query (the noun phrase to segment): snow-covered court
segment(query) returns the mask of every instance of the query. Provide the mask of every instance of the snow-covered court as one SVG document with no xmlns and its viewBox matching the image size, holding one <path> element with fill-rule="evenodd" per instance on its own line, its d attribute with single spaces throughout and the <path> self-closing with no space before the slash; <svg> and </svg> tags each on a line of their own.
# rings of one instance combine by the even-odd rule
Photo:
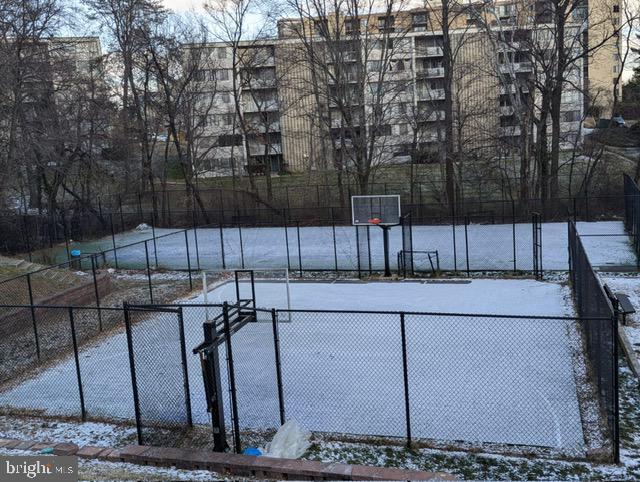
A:
<svg viewBox="0 0 640 482">
<path fill-rule="evenodd" d="M 277 313 L 285 414 L 313 431 L 405 437 L 408 411 L 413 438 L 553 447 L 563 452 L 582 453 L 584 446 L 575 372 L 582 359 L 575 354 L 572 320 L 557 317 L 573 315 L 567 289 L 559 284 L 529 280 L 471 280 L 440 282 L 298 282 L 290 284 L 291 304 L 293 310 L 355 310 L 338 312 L 295 311 Z M 184 420 L 184 398 L 177 318 L 167 312 L 145 315 L 133 327 L 133 345 L 143 422 Z M 240 427 L 244 429 L 269 429 L 280 425 L 273 329 L 270 312 L 260 312 L 258 323 L 247 324 L 231 337 Z M 79 357 L 85 403 L 89 416 L 134 420 L 134 413 L 126 335 L 123 331 L 83 348 Z M 79 414 L 79 402 L 75 362 L 72 356 L 1 394 L 0 405 L 42 410 L 53 415 Z M 190 351 L 203 340 L 202 321 L 219 313 L 219 309 L 184 306 L 184 323 L 189 384 L 194 423 L 209 424 L 199 358 Z M 281 282 L 257 282 L 256 305 L 267 308 L 286 308 L 286 285 Z M 235 285 L 227 282 L 208 293 L 209 304 L 235 300 Z M 403 320 L 397 311 L 433 313 L 429 314 L 405 314 L 407 381 L 403 376 Z M 220 347 L 223 393 L 228 393 L 225 347 Z M 242 284 L 242 297 L 248 297 L 249 284 Z M 202 303 L 202 297 L 183 302 L 193 304 Z M 230 401 L 224 400 L 228 422 Z M 494 316 L 464 315 L 487 312 Z M 390 312 L 368 313 L 359 310 Z"/>
<path fill-rule="evenodd" d="M 372 268 L 378 270 L 384 267 L 382 231 L 374 227 L 370 228 L 369 240 L 358 239 L 354 226 L 324 227 L 301 227 L 223 228 L 201 228 L 185 232 L 172 229 L 161 229 L 127 232 L 93 241 L 72 243 L 69 249 L 79 249 L 83 254 L 105 252 L 105 258 L 109 265 L 135 269 L 147 267 L 144 240 L 146 240 L 150 266 L 168 269 L 187 269 L 190 263 L 191 268 L 214 269 L 230 268 L 328 270 L 358 270 L 358 240 L 364 246 L 370 246 Z M 441 270 L 531 270 L 533 266 L 533 245 L 532 226 L 529 222 L 517 224 L 463 225 L 412 226 L 413 251 L 438 251 Z M 593 265 L 598 267 L 635 266 L 636 258 L 621 221 L 601 221 L 597 222 L 578 222 L 577 226 Z M 568 270 L 567 237 L 567 224 L 562 222 L 542 224 L 542 267 L 546 270 Z M 396 269 L 398 252 L 402 247 L 401 227 L 393 227 L 390 233 L 391 268 Z M 431 269 L 426 255 L 416 255 L 414 261 L 416 271 Z M 67 261 L 66 248 L 60 246 L 54 254 L 56 262 Z M 368 256 L 362 254 L 361 267 L 368 266 Z M 155 231 L 156 240 L 151 239 Z"/>
</svg>

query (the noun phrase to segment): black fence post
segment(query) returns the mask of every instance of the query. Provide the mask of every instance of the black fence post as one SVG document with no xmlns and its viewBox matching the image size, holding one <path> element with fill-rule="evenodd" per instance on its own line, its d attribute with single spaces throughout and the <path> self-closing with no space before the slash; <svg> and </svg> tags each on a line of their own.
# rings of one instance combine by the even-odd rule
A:
<svg viewBox="0 0 640 482">
<path fill-rule="evenodd" d="M 453 254 L 454 272 L 457 272 L 457 262 L 456 229 L 456 221 L 455 212 L 452 216 L 452 236 L 453 250 Z"/>
<path fill-rule="evenodd" d="M 467 276 L 470 277 L 470 270 L 469 253 L 468 232 L 468 225 L 470 221 L 468 216 L 465 216 L 464 229 L 465 227 L 465 246 L 466 262 L 466 266 Z"/>
<path fill-rule="evenodd" d="M 301 278 L 303 276 L 302 257 L 301 249 L 300 228 L 300 223 L 298 220 L 296 225 L 297 229 L 297 238 L 298 252 L 299 268 L 299 272 Z"/>
<path fill-rule="evenodd" d="M 371 248 L 370 231 L 370 227 L 368 224 L 366 227 L 367 241 L 368 260 L 369 274 L 371 277 L 372 273 L 372 263 Z"/>
<path fill-rule="evenodd" d="M 67 260 L 70 264 L 71 258 L 69 246 L 69 239 L 67 226 L 64 214 L 62 215 L 63 225 L 63 230 L 65 241 L 65 246 L 67 258 Z"/>
<path fill-rule="evenodd" d="M 408 370 L 407 342 L 406 337 L 405 313 L 400 313 L 401 336 L 402 346 L 403 371 L 404 393 L 405 409 L 406 429 L 407 447 L 410 448 L 412 440 L 411 431 L 410 404 Z"/>
<path fill-rule="evenodd" d="M 358 278 L 362 278 L 361 269 L 360 248 L 359 232 L 358 227 L 359 226 L 354 226 L 355 231 L 356 235 L 356 250 L 357 264 Z"/>
<path fill-rule="evenodd" d="M 145 250 L 146 268 L 148 281 L 149 295 L 150 303 L 153 304 L 153 292 L 152 287 L 151 274 L 149 262 L 148 241 L 149 240 L 145 240 L 144 243 Z"/>
<path fill-rule="evenodd" d="M 121 195 L 118 196 L 119 206 L 119 210 L 121 226 L 121 232 L 123 232 L 125 231 L 125 227 L 123 213 L 122 203 L 122 199 Z"/>
<path fill-rule="evenodd" d="M 36 349 L 37 358 L 39 361 L 41 357 L 37 325 L 36 316 L 32 286 L 30 273 L 27 273 L 26 277 L 28 290 L 29 299 L 31 315 Z"/>
<path fill-rule="evenodd" d="M 224 242 L 223 226 L 222 222 L 219 226 L 219 232 L 221 251 L 222 265 L 222 269 L 226 269 L 225 253 Z"/>
<path fill-rule="evenodd" d="M 196 209 L 192 210 L 192 220 L 194 235 L 196 254 L 197 267 L 198 271 L 200 270 L 200 266 L 199 247 L 198 243 L 197 222 L 197 218 Z"/>
<path fill-rule="evenodd" d="M 282 378 L 281 367 L 280 348 L 278 324 L 278 320 L 276 310 L 272 308 L 271 312 L 274 343 L 276 377 L 278 392 L 280 423 L 282 426 L 285 422 L 285 409 Z"/>
<path fill-rule="evenodd" d="M 142 432 L 140 411 L 138 391 L 135 367 L 135 362 L 132 335 L 131 324 L 129 316 L 129 306 L 127 302 L 124 302 L 123 305 L 125 326 L 129 359 L 132 388 L 137 435 L 138 444 L 143 446 L 143 439 Z"/>
<path fill-rule="evenodd" d="M 240 223 L 236 226 L 238 227 L 239 235 L 240 252 L 241 256 L 241 268 L 244 269 L 245 267 L 244 255 L 243 242 L 242 233 L 242 229 Z"/>
<path fill-rule="evenodd" d="M 615 463 L 620 463 L 620 435 L 619 420 L 620 416 L 619 405 L 619 373 L 618 352 L 619 348 L 618 333 L 618 319 L 617 312 L 614 311 L 611 324 L 612 328 L 613 352 L 612 356 L 613 372 L 613 399 L 614 404 L 613 408 L 614 412 L 613 417 L 613 458 Z"/>
<path fill-rule="evenodd" d="M 141 194 L 139 192 L 137 196 L 138 202 L 139 221 L 139 225 L 140 224 L 144 223 L 144 217 L 143 213 L 142 206 Z"/>
<path fill-rule="evenodd" d="M 189 281 L 190 290 L 193 290 L 193 285 L 191 269 L 190 256 L 189 244 L 188 239 L 188 234 L 187 230 L 184 230 L 185 242 L 186 249 L 187 265 Z"/>
<path fill-rule="evenodd" d="M 290 255 L 289 247 L 288 228 L 287 223 L 285 217 L 284 225 L 285 241 L 285 245 L 287 253 L 287 268 L 290 272 L 291 268 Z"/>
<path fill-rule="evenodd" d="M 333 243 L 334 259 L 335 271 L 338 272 L 338 260 L 337 251 L 336 232 L 336 228 L 335 223 L 336 222 L 332 221 L 332 225 Z"/>
<path fill-rule="evenodd" d="M 514 200 L 511 200 L 512 222 L 512 235 L 513 241 L 512 245 L 513 251 L 513 272 L 517 271 L 517 260 L 516 237 L 516 223 L 515 204 Z"/>
<path fill-rule="evenodd" d="M 188 370 L 186 352 L 186 348 L 183 313 L 183 306 L 178 306 L 178 317 L 179 331 L 181 355 L 181 361 L 183 373 L 185 399 L 185 403 L 187 414 L 187 423 L 189 427 L 193 427 L 191 402 L 190 395 L 190 388 Z"/>
<path fill-rule="evenodd" d="M 100 306 L 100 302 L 99 289 L 97 280 L 96 269 L 96 261 L 95 254 L 91 254 L 91 265 L 95 297 L 96 301 L 96 305 L 98 309 L 99 331 L 102 331 L 102 320 Z"/>
<path fill-rule="evenodd" d="M 237 402 L 237 393 L 236 388 L 234 366 L 232 349 L 228 302 L 223 302 L 223 318 L 227 356 L 229 383 L 229 387 L 231 403 L 234 444 L 234 449 L 236 453 L 241 453 L 241 443 L 240 439 L 239 426 Z"/>
<path fill-rule="evenodd" d="M 79 355 L 75 325 L 74 318 L 73 307 L 69 307 L 68 310 L 72 339 L 77 379 L 81 412 L 81 418 L 83 422 L 86 421 L 86 413 L 83 390 L 80 365 L 79 359 Z M 97 311 L 100 311 L 99 307 Z"/>
<path fill-rule="evenodd" d="M 116 269 L 119 269 L 118 263 L 117 252 L 115 237 L 114 227 L 113 220 L 113 215 L 114 214 L 110 213 L 110 225 L 112 241 L 113 250 L 114 256 L 114 260 Z"/>
<path fill-rule="evenodd" d="M 154 255 L 155 267 L 157 270 L 158 266 L 158 254 L 156 237 L 155 226 L 155 214 L 153 210 L 152 212 L 152 237 L 154 249 Z"/>
</svg>

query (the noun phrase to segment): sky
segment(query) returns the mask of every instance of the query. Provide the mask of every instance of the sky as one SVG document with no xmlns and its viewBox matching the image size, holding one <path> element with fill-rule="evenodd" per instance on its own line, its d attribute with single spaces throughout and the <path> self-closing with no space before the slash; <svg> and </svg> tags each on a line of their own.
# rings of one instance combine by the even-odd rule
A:
<svg viewBox="0 0 640 482">
<path fill-rule="evenodd" d="M 204 14 L 204 5 L 206 0 L 163 0 L 163 4 L 169 9 L 173 10 L 177 13 L 181 14 L 185 14 L 192 12 L 197 15 Z M 623 75 L 623 82 L 627 81 L 632 75 L 633 67 L 638 63 L 629 60 L 625 67 L 625 71 Z M 85 24 L 86 32 L 69 32 L 70 35 L 96 35 L 100 33 L 93 27 L 87 24 Z M 627 0 L 634 4 L 638 4 L 640 9 L 640 0 Z M 79 6 L 76 1 L 72 0 L 72 2 Z M 418 1 L 416 0 L 408 0 L 411 2 Z"/>
<path fill-rule="evenodd" d="M 188 11 L 192 9 L 196 10 L 203 9 L 204 0 L 164 0 L 163 2 L 166 7 L 175 11 Z"/>
</svg>

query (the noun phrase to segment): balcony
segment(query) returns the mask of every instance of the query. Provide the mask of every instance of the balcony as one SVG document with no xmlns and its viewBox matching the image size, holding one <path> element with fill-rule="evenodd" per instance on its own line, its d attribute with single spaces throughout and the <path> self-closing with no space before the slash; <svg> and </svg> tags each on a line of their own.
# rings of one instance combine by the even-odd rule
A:
<svg viewBox="0 0 640 482">
<path fill-rule="evenodd" d="M 445 112 L 442 110 L 438 110 L 440 111 L 435 111 L 430 113 L 425 120 L 427 122 L 432 122 L 441 121 L 445 119 Z"/>
<path fill-rule="evenodd" d="M 533 67 L 531 62 L 515 62 L 511 63 L 500 64 L 499 69 L 500 73 L 508 73 L 513 72 L 517 73 L 522 72 L 531 72 Z"/>
<path fill-rule="evenodd" d="M 426 47 L 416 46 L 416 57 L 443 57 L 443 51 L 442 47 Z"/>
<path fill-rule="evenodd" d="M 277 85 L 276 84 L 276 78 L 270 79 L 264 79 L 254 78 L 248 80 L 244 83 L 243 88 L 247 90 L 276 89 Z"/>
<path fill-rule="evenodd" d="M 243 111 L 248 113 L 253 112 L 271 112 L 279 110 L 279 104 L 277 100 L 266 100 L 261 102 L 257 104 L 251 99 L 243 99 Z"/>
<path fill-rule="evenodd" d="M 427 144 L 436 143 L 440 141 L 438 137 L 438 132 L 424 131 L 419 134 L 418 139 L 420 144 Z M 444 141 L 444 136 L 443 139 Z"/>
<path fill-rule="evenodd" d="M 440 78 L 444 77 L 444 67 L 437 67 L 435 68 L 430 68 L 418 69 L 416 72 L 416 76 L 419 78 Z"/>
<path fill-rule="evenodd" d="M 443 87 L 442 89 L 438 89 L 418 90 L 418 100 L 420 101 L 445 100 L 445 91 Z"/>
<path fill-rule="evenodd" d="M 508 42 L 503 42 L 501 41 L 498 45 L 497 50 L 503 52 L 524 51 L 529 50 L 526 44 L 521 44 L 523 43 L 516 41 Z"/>
<path fill-rule="evenodd" d="M 499 88 L 500 94 L 504 95 L 507 94 L 515 94 L 516 92 L 516 87 L 514 84 L 510 83 L 511 84 L 501 84 Z"/>
<path fill-rule="evenodd" d="M 268 146 L 265 144 L 250 142 L 249 145 L 249 156 L 261 156 L 265 154 L 265 149 L 268 147 L 267 155 L 282 154 L 282 146 L 278 143 L 274 143 Z"/>
<path fill-rule="evenodd" d="M 248 128 L 250 131 L 259 132 L 263 133 L 268 132 L 272 133 L 276 132 L 280 132 L 281 128 L 279 121 L 274 121 L 266 125 L 262 122 L 252 120 L 248 122 Z"/>
<path fill-rule="evenodd" d="M 513 106 L 500 106 L 499 109 L 499 115 L 502 116 L 510 116 L 514 114 L 515 110 Z"/>
<path fill-rule="evenodd" d="M 516 125 L 512 125 L 514 126 L 504 126 L 499 128 L 499 134 L 504 137 L 510 137 L 517 136 L 521 135 L 521 130 L 520 126 Z"/>
</svg>

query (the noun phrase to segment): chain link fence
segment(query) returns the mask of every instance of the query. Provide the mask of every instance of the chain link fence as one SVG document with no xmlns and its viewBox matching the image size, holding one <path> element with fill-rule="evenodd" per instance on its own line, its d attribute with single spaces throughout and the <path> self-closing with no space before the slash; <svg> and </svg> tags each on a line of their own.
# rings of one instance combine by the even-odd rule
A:
<svg viewBox="0 0 640 482">
<path fill-rule="evenodd" d="M 558 455 L 585 456 L 585 429 L 581 421 L 584 402 L 578 384 L 593 384 L 600 391 L 603 381 L 597 372 L 585 380 L 575 378 L 575 364 L 590 364 L 598 342 L 601 360 L 610 355 L 606 338 L 588 335 L 591 326 L 610 326 L 610 319 L 488 315 L 350 311 L 276 310 L 255 309 L 255 318 L 238 326 L 232 318 L 230 336 L 217 346 L 225 424 L 232 434 L 236 451 L 254 434 L 275 431 L 284 420 L 293 418 L 312 431 L 398 439 L 415 444 L 461 444 L 466 447 L 544 447 Z M 193 425 L 207 425 L 212 422 L 199 360 L 191 351 L 203 340 L 203 323 L 210 321 L 224 332 L 223 305 L 192 305 L 132 306 L 127 309 L 37 307 L 47 341 L 38 360 L 33 340 L 1 363 L 0 407 L 58 415 L 137 422 L 141 443 L 166 444 Z M 580 332 L 591 338 L 584 352 L 571 347 L 580 345 Z M 610 438 L 604 437 L 602 450 L 611 451 Z M 599 413 L 590 416 L 599 423 Z"/>
<path fill-rule="evenodd" d="M 624 177 L 624 197 L 625 207 L 624 211 L 625 215 L 625 228 L 632 240 L 634 250 L 639 257 L 640 255 L 640 190 L 638 187 L 636 182 L 629 176 L 625 174 Z"/>
<path fill-rule="evenodd" d="M 615 442 L 615 460 L 619 460 L 618 445 L 619 436 L 618 387 L 618 325 L 617 314 L 590 262 L 574 223 L 568 222 L 569 240 L 570 280 L 578 313 L 582 318 L 582 331 L 584 335 L 586 356 L 597 388 L 597 395 L 601 410 L 604 415 L 609 438 Z"/>
<path fill-rule="evenodd" d="M 162 445 L 162 441 L 156 439 L 158 432 L 153 430 L 154 426 L 179 429 L 193 426 L 192 418 L 183 315 L 181 306 L 171 307 L 125 305 L 124 309 L 127 340 L 138 438 L 139 444 Z"/>
</svg>

